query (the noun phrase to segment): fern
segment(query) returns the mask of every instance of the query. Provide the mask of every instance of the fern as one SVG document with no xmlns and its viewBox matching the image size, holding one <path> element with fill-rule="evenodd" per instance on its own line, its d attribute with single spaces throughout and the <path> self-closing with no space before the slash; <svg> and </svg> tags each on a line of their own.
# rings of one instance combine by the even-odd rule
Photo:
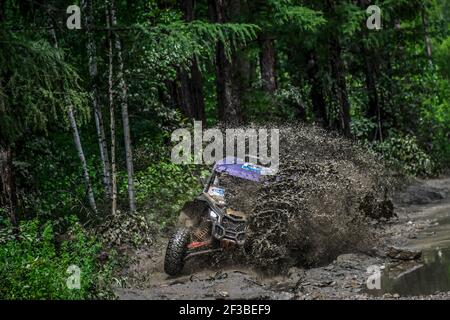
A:
<svg viewBox="0 0 450 320">
<path fill-rule="evenodd" d="M 63 52 L 56 49 L 44 40 L 35 41 L 25 36 L 20 36 L 1 30 L 0 65 L 4 66 L 0 72 L 2 83 L 0 90 L 1 105 L 0 114 L 0 138 L 12 142 L 26 132 L 38 130 L 45 132 L 51 121 L 56 121 L 60 119 L 65 119 L 66 106 L 64 94 L 62 88 L 66 89 L 75 103 L 73 108 L 85 114 L 85 95 L 78 84 L 79 77 L 75 69 L 64 61 Z"/>
<path fill-rule="evenodd" d="M 155 69 L 169 67 L 170 65 L 180 67 L 187 70 L 193 57 L 198 61 L 213 61 L 215 54 L 216 43 L 219 42 L 223 44 L 227 58 L 230 59 L 232 50 L 240 45 L 245 45 L 250 41 L 256 38 L 260 28 L 253 24 L 243 24 L 231 23 L 217 24 L 197 20 L 190 22 L 176 21 L 166 25 L 158 25 L 155 27 L 140 24 L 135 26 L 139 31 L 133 43 L 146 47 L 147 54 L 154 56 L 150 58 L 152 65 Z"/>
<path fill-rule="evenodd" d="M 311 31 L 324 24 L 326 21 L 323 17 L 321 12 L 313 10 L 309 8 L 301 6 L 296 5 L 290 0 L 268 0 L 269 4 L 273 7 L 274 11 L 275 20 L 278 25 L 284 25 L 288 24 L 299 28 L 303 30 Z"/>
</svg>

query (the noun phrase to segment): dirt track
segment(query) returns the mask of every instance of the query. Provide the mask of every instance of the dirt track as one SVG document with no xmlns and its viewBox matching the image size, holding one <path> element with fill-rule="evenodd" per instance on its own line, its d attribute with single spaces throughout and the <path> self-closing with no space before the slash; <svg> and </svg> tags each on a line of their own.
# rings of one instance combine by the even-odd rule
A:
<svg viewBox="0 0 450 320">
<path fill-rule="evenodd" d="M 351 252 L 339 256 L 331 263 L 325 266 L 309 269 L 291 268 L 286 276 L 265 277 L 248 268 L 234 265 L 222 257 L 213 267 L 201 269 L 202 261 L 187 264 L 182 276 L 175 278 L 168 277 L 163 271 L 163 257 L 167 239 L 161 239 L 153 250 L 136 252 L 133 261 L 124 273 L 125 281 L 115 289 L 118 299 L 377 299 L 381 298 L 386 299 L 450 299 L 450 292 L 421 295 L 408 295 L 407 277 L 391 276 L 396 269 L 402 275 L 418 269 L 427 270 L 424 266 L 428 260 L 428 255 L 418 262 L 410 261 L 403 262 L 389 258 L 386 254 L 390 246 L 426 250 L 450 249 L 450 236 L 446 236 L 450 225 L 445 222 L 450 220 L 450 178 L 416 182 L 395 196 L 395 208 L 398 218 L 388 223 L 374 223 L 373 227 L 378 236 L 379 243 L 366 252 Z M 406 293 L 380 292 L 376 293 L 367 289 L 367 280 L 370 275 L 367 271 L 368 266 L 378 266 L 382 269 L 391 269 L 391 275 L 382 277 L 388 282 L 388 287 L 395 289 L 401 284 L 406 288 Z M 406 283 L 396 283 L 405 279 Z"/>
</svg>

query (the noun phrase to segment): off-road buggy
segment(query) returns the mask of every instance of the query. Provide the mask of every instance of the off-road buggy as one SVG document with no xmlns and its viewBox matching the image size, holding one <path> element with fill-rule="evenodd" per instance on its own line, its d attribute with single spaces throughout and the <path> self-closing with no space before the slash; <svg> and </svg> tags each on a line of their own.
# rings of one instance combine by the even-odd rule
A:
<svg viewBox="0 0 450 320">
<path fill-rule="evenodd" d="M 182 270 L 186 260 L 195 256 L 244 245 L 246 239 L 247 223 L 247 213 L 242 211 L 234 210 L 227 205 L 225 195 L 226 191 L 221 182 L 227 177 L 232 177 L 239 180 L 243 179 L 252 183 L 259 183 L 263 181 L 265 175 L 272 174 L 270 168 L 246 162 L 234 157 L 228 157 L 217 162 L 214 166 L 211 174 L 204 186 L 203 192 L 192 201 L 186 203 L 180 213 L 177 228 L 169 240 L 166 251 L 164 265 L 164 269 L 166 273 L 173 276 L 179 274 Z"/>
</svg>

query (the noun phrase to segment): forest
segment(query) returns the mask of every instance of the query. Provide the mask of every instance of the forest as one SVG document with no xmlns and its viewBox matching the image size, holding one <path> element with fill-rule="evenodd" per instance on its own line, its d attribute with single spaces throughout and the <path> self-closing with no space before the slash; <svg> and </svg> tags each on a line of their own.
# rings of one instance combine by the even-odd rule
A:
<svg viewBox="0 0 450 320">
<path fill-rule="evenodd" d="M 203 190 L 199 178 L 205 178 L 211 169 L 207 166 L 174 164 L 171 160 L 171 133 L 178 128 L 193 128 L 194 120 L 202 122 L 204 128 L 249 126 L 306 125 L 343 138 L 378 156 L 394 175 L 426 178 L 447 175 L 450 167 L 450 0 L 133 0 L 0 0 L 0 299 L 112 299 L 111 283 L 118 282 L 117 270 L 125 263 L 127 249 L 149 246 L 172 230 L 183 204 Z M 72 265 L 81 268 L 83 277 L 78 290 L 67 290 L 68 267 Z M 380 7 L 381 26 L 369 28 L 371 4 Z"/>
</svg>

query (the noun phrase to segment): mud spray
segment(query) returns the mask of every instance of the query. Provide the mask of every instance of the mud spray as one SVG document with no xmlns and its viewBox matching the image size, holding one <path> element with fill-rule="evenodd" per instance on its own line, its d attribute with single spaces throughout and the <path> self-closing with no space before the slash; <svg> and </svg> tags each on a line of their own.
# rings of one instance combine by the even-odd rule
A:
<svg viewBox="0 0 450 320">
<path fill-rule="evenodd" d="M 227 196 L 227 203 L 235 209 L 249 212 L 249 230 L 248 239 L 242 252 L 238 254 L 239 259 L 261 271 L 271 274 L 282 272 L 295 265 L 314 266 L 327 263 L 342 253 L 365 249 L 373 245 L 374 237 L 370 229 L 370 219 L 389 218 L 393 213 L 389 190 L 394 182 L 382 164 L 381 160 L 364 148 L 348 140 L 314 126 L 304 125 L 278 127 L 280 131 L 280 166 L 276 176 L 261 184 L 256 184 L 230 178 L 230 191 Z"/>
</svg>

